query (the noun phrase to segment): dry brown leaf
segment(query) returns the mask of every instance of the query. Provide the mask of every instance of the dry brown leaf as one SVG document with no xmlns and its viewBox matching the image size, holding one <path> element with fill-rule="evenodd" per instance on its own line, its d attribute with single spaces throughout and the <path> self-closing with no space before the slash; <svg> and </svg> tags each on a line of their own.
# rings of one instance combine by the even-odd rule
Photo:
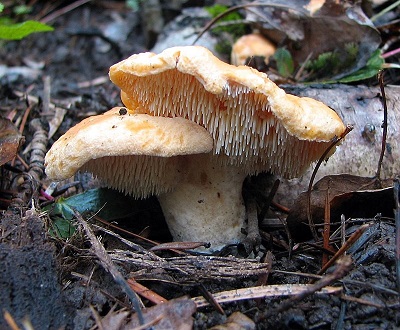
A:
<svg viewBox="0 0 400 330">
<path fill-rule="evenodd" d="M 327 176 L 323 178 L 314 185 L 311 194 L 311 215 L 314 223 L 322 223 L 324 218 L 325 202 L 327 192 L 329 189 L 329 197 L 331 216 L 331 222 L 335 222 L 339 223 L 341 214 L 344 214 L 346 218 L 372 218 L 379 213 L 385 216 L 393 216 L 394 201 L 393 198 L 393 190 L 390 186 L 391 180 L 384 182 L 380 182 L 373 178 L 363 177 L 345 174 Z M 304 240 L 310 237 L 309 225 L 307 216 L 308 198 L 307 192 L 303 192 L 298 197 L 287 218 L 287 223 L 294 239 L 299 240 Z M 381 183 L 385 186 L 389 188 L 382 188 Z"/>
<path fill-rule="evenodd" d="M 18 130 L 10 120 L 2 118 L 0 118 L 0 166 L 13 159 L 16 155 L 19 147 L 23 140 L 23 136 L 19 132 Z"/>
<path fill-rule="evenodd" d="M 151 326 L 153 330 L 191 330 L 193 326 L 192 314 L 196 311 L 196 304 L 190 299 L 186 297 L 175 299 L 162 304 L 156 305 L 150 308 L 143 310 L 143 315 L 145 323 L 155 322 Z M 136 313 L 130 321 L 123 327 L 120 329 L 126 330 L 130 330 L 140 326 Z"/>
</svg>

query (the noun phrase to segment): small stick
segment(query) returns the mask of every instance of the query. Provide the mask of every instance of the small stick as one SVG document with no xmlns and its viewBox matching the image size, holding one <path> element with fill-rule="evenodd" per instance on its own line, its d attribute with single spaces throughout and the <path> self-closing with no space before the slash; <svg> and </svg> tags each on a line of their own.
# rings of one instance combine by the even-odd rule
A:
<svg viewBox="0 0 400 330">
<path fill-rule="evenodd" d="M 400 196 L 400 182 L 399 178 L 396 178 L 394 182 L 394 187 L 395 211 L 395 224 L 396 236 L 395 234 L 396 240 L 396 252 L 395 256 L 396 264 L 396 277 L 397 287 L 400 294 L 400 200 L 399 202 Z"/>
<path fill-rule="evenodd" d="M 344 245 L 346 240 L 346 221 L 345 216 L 343 213 L 341 216 L 341 226 L 340 230 L 341 236 L 341 245 Z"/>
<path fill-rule="evenodd" d="M 318 170 L 323 161 L 324 161 L 329 153 L 333 147 L 339 143 L 349 132 L 353 130 L 353 126 L 351 125 L 347 125 L 345 130 L 341 136 L 339 137 L 333 137 L 332 142 L 320 158 L 315 167 L 312 173 L 309 184 L 307 192 L 307 216 L 310 228 L 311 231 L 315 241 L 318 241 L 318 236 L 315 227 L 315 225 L 312 219 L 311 210 L 311 192 L 314 180 Z"/>
<path fill-rule="evenodd" d="M 112 276 L 116 282 L 120 285 L 123 290 L 127 295 L 131 301 L 136 312 L 138 316 L 139 322 L 142 326 L 144 324 L 144 320 L 143 315 L 141 308 L 139 299 L 136 294 L 131 288 L 125 279 L 113 263 L 111 258 L 108 254 L 104 247 L 99 241 L 87 223 L 82 217 L 78 211 L 73 210 L 74 215 L 78 221 L 83 227 L 86 234 L 89 239 L 92 246 L 91 247 L 92 252 L 96 255 L 104 269 L 108 271 Z"/>
<path fill-rule="evenodd" d="M 219 20 L 230 13 L 236 11 L 240 9 L 247 9 L 250 7 L 272 7 L 284 9 L 289 10 L 295 10 L 295 9 L 283 4 L 279 4 L 275 3 L 276 4 L 260 3 L 251 3 L 249 4 L 245 4 L 234 6 L 221 13 L 215 17 L 208 23 L 206 25 L 199 34 L 193 42 L 192 45 L 196 44 L 196 43 L 203 35 L 206 32 Z"/>
<path fill-rule="evenodd" d="M 314 284 L 309 286 L 304 290 L 298 294 L 287 300 L 283 302 L 275 309 L 269 310 L 258 317 L 257 322 L 266 318 L 272 315 L 276 315 L 281 312 L 287 310 L 300 301 L 311 295 L 327 286 L 331 285 L 336 281 L 342 278 L 347 275 L 350 270 L 352 264 L 352 260 L 350 256 L 344 256 L 337 262 L 337 266 L 332 274 L 328 274 L 322 278 Z"/>
<path fill-rule="evenodd" d="M 322 274 L 342 255 L 352 246 L 370 225 L 368 224 L 364 224 L 359 227 L 349 238 L 345 243 L 336 253 L 321 269 L 317 274 L 317 275 L 321 275 Z"/>
<path fill-rule="evenodd" d="M 387 107 L 386 96 L 385 92 L 384 85 L 383 71 L 379 71 L 378 76 L 379 84 L 382 96 L 382 103 L 384 111 L 384 116 L 382 126 L 383 131 L 382 136 L 382 141 L 380 157 L 379 158 L 377 171 L 375 177 L 380 180 L 381 169 L 384 155 L 386 148 L 387 132 L 388 126 L 387 111 L 388 113 Z"/>
<path fill-rule="evenodd" d="M 99 217 L 100 216 L 95 215 L 93 218 L 103 224 L 111 228 L 113 228 L 119 231 L 124 233 L 141 240 L 154 245 L 158 245 L 161 244 L 157 242 L 144 237 L 127 230 L 124 229 L 110 222 L 108 222 Z M 170 250 L 180 255 L 186 255 L 186 253 L 185 252 L 173 249 Z"/>
<path fill-rule="evenodd" d="M 270 297 L 277 297 L 290 296 L 301 293 L 308 290 L 313 285 L 307 284 L 277 284 L 273 285 L 261 286 L 255 287 L 243 288 L 226 291 L 215 293 L 213 295 L 216 301 L 221 304 L 244 300 L 263 298 Z M 329 286 L 324 288 L 321 291 L 322 294 L 335 294 L 342 291 L 342 287 L 335 287 Z M 192 298 L 192 299 L 196 304 L 198 308 L 204 307 L 209 305 L 205 298 L 201 296 Z"/>
<path fill-rule="evenodd" d="M 198 248 L 204 246 L 202 247 L 208 248 L 210 247 L 210 243 L 204 242 L 168 242 L 166 243 L 161 243 L 150 248 L 149 251 L 173 250 L 190 250 Z"/>
<path fill-rule="evenodd" d="M 200 282 L 198 286 L 204 298 L 210 305 L 214 307 L 217 312 L 222 315 L 225 315 L 225 312 L 219 303 L 211 293 L 205 288 L 204 284 Z"/>
<path fill-rule="evenodd" d="M 328 250 L 330 249 L 330 198 L 329 194 L 330 186 L 330 182 L 328 182 L 328 188 L 326 192 L 325 203 L 324 227 L 323 234 L 323 247 Z M 324 265 L 328 262 L 329 258 L 328 254 L 324 252 L 322 256 L 322 265 Z"/>
<path fill-rule="evenodd" d="M 40 20 L 41 23 L 48 23 L 53 20 L 77 8 L 91 1 L 92 0 L 78 0 L 48 15 L 41 19 Z"/>
<path fill-rule="evenodd" d="M 3 312 L 3 316 L 9 327 L 13 330 L 20 330 L 20 329 L 12 316 L 7 310 L 4 310 Z"/>
<path fill-rule="evenodd" d="M 168 300 L 141 284 L 137 282 L 134 278 L 130 278 L 126 281 L 132 289 L 133 290 L 138 294 L 155 304 L 161 304 L 167 302 Z"/>
</svg>

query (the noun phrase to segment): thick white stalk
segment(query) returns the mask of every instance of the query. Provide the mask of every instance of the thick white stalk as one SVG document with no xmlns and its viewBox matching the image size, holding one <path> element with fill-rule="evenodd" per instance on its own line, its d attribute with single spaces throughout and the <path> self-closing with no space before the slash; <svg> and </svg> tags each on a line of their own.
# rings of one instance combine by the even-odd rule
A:
<svg viewBox="0 0 400 330">
<path fill-rule="evenodd" d="M 184 177 L 173 191 L 158 196 L 166 220 L 172 235 L 175 241 L 198 241 L 211 243 L 211 250 L 216 250 L 228 244 L 237 243 L 244 237 L 241 231 L 245 224 L 245 209 L 242 194 L 242 185 L 246 175 L 239 167 L 222 165 L 211 162 L 209 155 L 182 156 L 182 166 Z"/>
</svg>

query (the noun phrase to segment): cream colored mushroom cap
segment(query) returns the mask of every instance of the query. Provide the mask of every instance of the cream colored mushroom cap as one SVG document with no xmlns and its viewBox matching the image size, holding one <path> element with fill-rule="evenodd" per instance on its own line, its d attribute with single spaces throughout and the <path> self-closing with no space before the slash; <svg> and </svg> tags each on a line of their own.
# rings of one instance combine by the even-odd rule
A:
<svg viewBox="0 0 400 330">
<path fill-rule="evenodd" d="M 299 138 L 329 141 L 335 136 L 339 136 L 344 132 L 345 127 L 341 120 L 335 112 L 321 102 L 308 98 L 302 98 L 287 94 L 268 78 L 266 74 L 246 66 L 233 66 L 221 61 L 206 48 L 199 46 L 186 46 L 182 47 L 172 47 L 159 54 L 148 52 L 133 55 L 126 59 L 110 67 L 110 79 L 125 92 L 129 95 L 130 87 L 134 88 L 135 76 L 139 77 L 155 75 L 170 70 L 176 70 L 182 73 L 191 75 L 197 78 L 208 92 L 217 95 L 229 90 L 231 84 L 236 83 L 256 93 L 265 95 L 271 103 L 273 114 L 279 118 L 288 131 Z M 296 124 L 290 121 L 287 123 L 284 119 L 296 117 Z M 284 114 L 285 103 L 290 105 Z M 311 99 L 312 106 L 307 104 Z M 310 121 L 311 116 L 315 119 Z"/>
<path fill-rule="evenodd" d="M 259 33 L 251 33 L 253 34 L 244 35 L 236 40 L 232 47 L 231 56 L 231 63 L 234 65 L 245 65 L 247 60 L 253 56 L 257 56 L 264 57 L 264 61 L 267 65 L 270 57 L 276 52 L 276 47 L 268 40 Z"/>
<path fill-rule="evenodd" d="M 181 118 L 156 117 L 143 114 L 128 114 L 125 108 L 114 108 L 104 114 L 90 117 L 73 127 L 55 142 L 45 157 L 46 174 L 53 180 L 60 180 L 68 178 L 75 174 L 78 170 L 86 170 L 93 173 L 106 181 L 109 186 L 113 186 L 113 176 L 117 182 L 116 188 L 130 193 L 136 196 L 146 196 L 150 192 L 143 192 L 148 188 L 152 194 L 162 183 L 163 171 L 169 170 L 173 172 L 173 168 L 167 169 L 168 158 L 172 159 L 176 156 L 211 152 L 213 145 L 213 141 L 209 133 L 202 127 L 188 120 Z M 140 180 L 151 181 L 147 187 L 145 183 L 141 183 L 142 188 L 139 193 L 134 193 L 125 181 L 130 182 L 129 176 L 135 182 Z M 161 178 L 161 183 L 157 183 L 157 176 Z M 175 164 L 172 160 L 169 164 Z"/>
<path fill-rule="evenodd" d="M 245 66 L 233 66 L 219 60 L 208 50 L 200 46 L 171 47 L 159 54 L 149 53 L 136 54 L 112 66 L 109 73 L 111 80 L 121 88 L 122 101 L 138 113 L 147 113 L 154 116 L 181 117 L 191 120 L 206 128 L 214 139 L 214 154 L 223 156 L 229 163 L 238 165 L 249 163 L 248 170 L 253 169 L 252 173 L 268 170 L 287 177 L 299 176 L 313 161 L 319 158 L 335 136 L 341 136 L 345 130 L 345 126 L 336 113 L 321 102 L 308 98 L 302 98 L 287 94 L 268 78 L 266 74 Z"/>
</svg>

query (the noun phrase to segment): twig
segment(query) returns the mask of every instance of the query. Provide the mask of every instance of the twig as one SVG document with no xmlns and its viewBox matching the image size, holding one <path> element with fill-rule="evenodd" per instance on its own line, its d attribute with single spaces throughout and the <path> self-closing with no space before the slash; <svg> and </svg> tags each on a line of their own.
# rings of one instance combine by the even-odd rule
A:
<svg viewBox="0 0 400 330">
<path fill-rule="evenodd" d="M 54 12 L 53 13 L 46 16 L 39 21 L 42 23 L 48 23 L 53 20 L 87 3 L 91 1 L 92 0 L 78 0 Z"/>
<path fill-rule="evenodd" d="M 258 286 L 255 287 L 244 288 L 221 292 L 216 293 L 212 294 L 218 303 L 226 303 L 243 300 L 255 299 L 269 297 L 277 297 L 288 296 L 297 294 L 301 294 L 305 291 L 309 291 L 312 285 L 306 284 L 284 284 L 280 285 Z M 198 308 L 204 307 L 209 305 L 207 301 L 202 297 L 196 297 L 191 299 L 196 303 Z M 326 294 L 336 293 L 341 291 L 341 287 L 327 287 L 321 292 Z"/>
<path fill-rule="evenodd" d="M 328 185 L 327 192 L 326 190 L 325 205 L 324 228 L 323 233 L 323 247 L 328 250 L 330 249 L 330 198 L 329 194 L 330 188 L 330 181 L 329 179 Z M 324 265 L 328 262 L 329 258 L 328 254 L 324 252 L 322 256 L 322 265 Z"/>
<path fill-rule="evenodd" d="M 293 305 L 327 286 L 331 285 L 336 281 L 343 278 L 350 270 L 352 264 L 352 260 L 350 256 L 344 256 L 337 262 L 337 266 L 332 274 L 328 274 L 322 278 L 314 284 L 309 286 L 304 290 L 291 298 L 283 302 L 275 309 L 269 310 L 258 317 L 257 321 L 260 321 L 272 315 L 275 315 L 292 307 Z"/>
<path fill-rule="evenodd" d="M 193 42 L 192 45 L 196 44 L 196 43 L 203 35 L 206 32 L 219 20 L 230 13 L 236 11 L 240 9 L 246 9 L 250 7 L 272 7 L 290 10 L 294 10 L 296 9 L 283 4 L 275 3 L 249 3 L 251 4 L 246 4 L 234 6 L 228 9 L 215 17 L 208 23 L 206 25 Z"/>
<path fill-rule="evenodd" d="M 129 278 L 127 281 L 129 285 L 132 289 L 134 291 L 138 294 L 147 299 L 155 304 L 159 304 L 164 303 L 168 300 L 166 299 L 143 285 L 139 283 L 133 278 Z"/>
<path fill-rule="evenodd" d="M 19 132 L 22 134 L 26 125 L 27 120 L 31 111 L 33 107 L 33 105 L 29 103 L 28 98 L 27 101 L 28 105 L 24 113 L 22 120 L 19 127 Z"/>
<path fill-rule="evenodd" d="M 399 178 L 396 178 L 394 182 L 394 188 L 395 210 L 395 219 L 396 241 L 396 256 L 395 254 L 396 262 L 396 276 L 397 288 L 400 294 L 400 200 L 400 182 Z"/>
<path fill-rule="evenodd" d="M 345 130 L 341 136 L 339 137 L 335 137 L 333 138 L 331 143 L 320 158 L 315 167 L 312 173 L 309 184 L 307 192 L 307 216 L 309 224 L 309 226 L 315 241 L 318 241 L 318 236 L 315 227 L 315 225 L 312 219 L 311 210 L 311 193 L 314 180 L 318 170 L 323 161 L 324 161 L 334 146 L 335 147 L 351 130 L 352 132 L 353 126 L 351 125 L 347 125 Z"/>
<path fill-rule="evenodd" d="M 201 247 L 209 248 L 210 247 L 210 243 L 204 242 L 169 242 L 165 243 L 161 243 L 157 245 L 156 245 L 149 249 L 151 251 L 172 250 L 190 250 L 195 249 Z"/>
<path fill-rule="evenodd" d="M 225 312 L 217 300 L 218 299 L 215 299 L 214 295 L 209 292 L 205 287 L 203 283 L 200 282 L 198 287 L 200 290 L 203 296 L 210 305 L 214 307 L 214 309 L 222 315 L 225 315 Z"/>
<path fill-rule="evenodd" d="M 324 273 L 329 267 L 333 265 L 333 263 L 341 257 L 358 239 L 370 225 L 368 224 L 364 224 L 359 227 L 349 238 L 341 247 L 336 253 L 321 269 L 317 274 L 320 275 Z"/>
<path fill-rule="evenodd" d="M 94 215 L 96 216 L 93 216 L 94 219 L 107 226 L 115 229 L 119 231 L 141 240 L 145 242 L 149 243 L 155 246 L 159 245 L 160 243 L 157 242 L 129 231 L 119 227 L 112 223 L 106 221 L 99 217 L 100 216 Z M 182 251 L 173 249 L 170 250 L 180 255 L 186 255 L 186 253 Z"/>
<path fill-rule="evenodd" d="M 384 112 L 384 116 L 382 126 L 383 131 L 382 134 L 382 141 L 380 157 L 379 158 L 377 171 L 375 176 L 379 181 L 380 177 L 381 170 L 384 154 L 385 154 L 387 137 L 388 122 L 387 117 L 387 111 L 388 113 L 387 106 L 386 97 L 384 85 L 383 71 L 380 71 L 378 74 L 379 85 L 380 87 L 382 98 L 382 103 Z"/>
<path fill-rule="evenodd" d="M 3 315 L 4 319 L 7 323 L 9 327 L 13 330 L 20 330 L 20 329 L 12 316 L 7 310 L 3 310 Z"/>
<path fill-rule="evenodd" d="M 120 272 L 118 271 L 104 247 L 99 241 L 87 223 L 82 217 L 78 211 L 73 210 L 75 216 L 78 221 L 84 229 L 86 234 L 89 239 L 91 244 L 91 248 L 92 252 L 96 255 L 104 269 L 109 272 L 127 295 L 131 301 L 139 319 L 139 322 L 142 326 L 144 323 L 144 319 L 139 300 L 135 292 L 131 289 L 129 285 Z"/>
</svg>

